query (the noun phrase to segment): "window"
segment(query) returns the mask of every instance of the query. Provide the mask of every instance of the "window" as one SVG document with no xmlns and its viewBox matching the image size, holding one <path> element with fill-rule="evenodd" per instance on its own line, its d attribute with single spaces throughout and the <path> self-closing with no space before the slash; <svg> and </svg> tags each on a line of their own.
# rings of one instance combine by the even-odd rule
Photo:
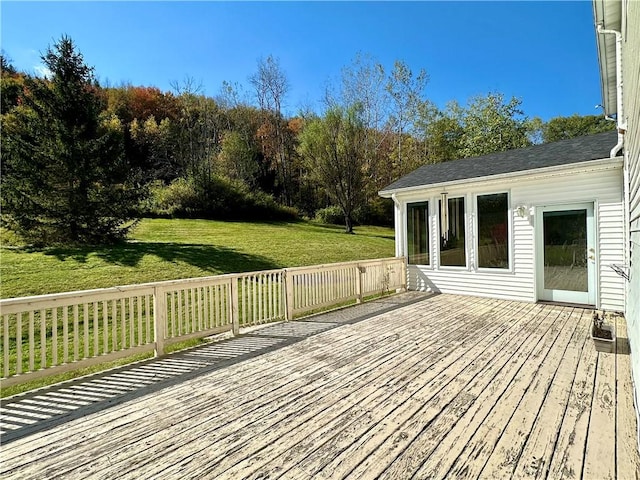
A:
<svg viewBox="0 0 640 480">
<path fill-rule="evenodd" d="M 478 266 L 482 268 L 509 268 L 509 260 L 508 209 L 508 193 L 498 193 L 500 194 L 482 195 L 477 196 L 478 228 Z"/>
<path fill-rule="evenodd" d="M 408 263 L 418 265 L 429 265 L 430 261 L 429 254 L 429 238 L 428 223 L 429 213 L 428 202 L 423 202 L 419 203 L 413 203 L 407 204 L 407 230 L 408 252 Z"/>
<path fill-rule="evenodd" d="M 466 266 L 465 233 L 465 212 L 464 197 L 446 199 L 444 204 L 442 199 L 439 201 L 440 209 L 439 215 L 440 221 L 440 266 Z"/>
</svg>

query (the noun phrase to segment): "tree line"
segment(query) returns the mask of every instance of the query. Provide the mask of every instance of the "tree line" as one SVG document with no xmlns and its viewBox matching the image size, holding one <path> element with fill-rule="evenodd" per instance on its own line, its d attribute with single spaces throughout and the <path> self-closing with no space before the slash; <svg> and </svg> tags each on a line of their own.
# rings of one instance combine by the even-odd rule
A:
<svg viewBox="0 0 640 480">
<path fill-rule="evenodd" d="M 123 239 L 139 217 L 147 216 L 188 217 L 243 220 L 289 220 L 300 216 L 344 223 L 349 233 L 356 223 L 391 224 L 391 204 L 377 196 L 377 191 L 421 165 L 518 148 L 615 128 L 600 116 L 559 117 L 546 122 L 525 116 L 520 99 L 494 92 L 470 98 L 464 106 L 452 100 L 445 108 L 439 108 L 425 96 L 429 78 L 425 71 L 414 72 L 402 61 L 396 61 L 390 71 L 369 55 L 358 55 L 325 90 L 322 113 L 304 109 L 289 117 L 284 111 L 290 85 L 282 65 L 272 56 L 258 60 L 255 72 L 249 77 L 247 87 L 225 81 L 216 97 L 204 95 L 200 84 L 189 78 L 172 84 L 172 91 L 164 92 L 154 86 L 102 86 L 72 40 L 64 35 L 41 56 L 49 73 L 42 78 L 15 69 L 4 54 L 1 59 L 2 195 L 2 224 L 33 244 L 80 243 L 101 243 Z"/>
</svg>

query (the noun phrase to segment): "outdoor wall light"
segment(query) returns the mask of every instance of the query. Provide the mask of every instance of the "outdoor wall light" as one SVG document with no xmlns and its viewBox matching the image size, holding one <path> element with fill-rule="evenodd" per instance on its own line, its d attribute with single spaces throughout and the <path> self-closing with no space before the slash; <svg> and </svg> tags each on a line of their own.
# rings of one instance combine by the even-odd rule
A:
<svg viewBox="0 0 640 480">
<path fill-rule="evenodd" d="M 518 205 L 516 208 L 517 215 L 521 218 L 525 218 L 529 213 L 529 208 L 525 205 Z"/>
</svg>

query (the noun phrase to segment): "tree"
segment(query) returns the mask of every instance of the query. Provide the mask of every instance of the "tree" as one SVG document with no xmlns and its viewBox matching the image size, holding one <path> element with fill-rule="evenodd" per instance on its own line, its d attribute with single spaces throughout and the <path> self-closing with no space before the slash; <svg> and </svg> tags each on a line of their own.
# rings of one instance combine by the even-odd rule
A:
<svg viewBox="0 0 640 480">
<path fill-rule="evenodd" d="M 258 62 L 258 71 L 250 77 L 250 83 L 254 86 L 259 108 L 263 114 L 263 124 L 260 129 L 261 133 L 260 137 L 264 155 L 271 160 L 272 165 L 277 174 L 282 192 L 282 197 L 285 204 L 290 205 L 293 194 L 291 157 L 287 154 L 291 149 L 287 148 L 286 122 L 282 113 L 283 103 L 289 90 L 288 80 L 277 59 L 270 55 L 266 60 L 262 59 Z"/>
<path fill-rule="evenodd" d="M 390 135 L 389 129 L 385 127 L 391 111 L 391 99 L 386 90 L 387 79 L 384 67 L 370 55 L 358 53 L 350 65 L 342 69 L 339 87 L 328 86 L 325 93 L 325 103 L 328 108 L 338 108 L 347 110 L 353 106 L 357 106 L 364 129 L 364 172 L 366 180 L 364 186 L 366 200 L 377 199 L 377 192 L 385 183 L 388 170 L 388 160 L 386 144 Z"/>
<path fill-rule="evenodd" d="M 245 141 L 239 131 L 229 131 L 224 134 L 221 145 L 221 150 L 218 156 L 218 163 L 221 170 L 221 174 L 233 180 L 239 180 L 251 187 L 255 187 L 258 180 L 259 166 L 256 160 L 257 154 L 256 150 L 252 144 Z"/>
<path fill-rule="evenodd" d="M 613 130 L 615 130 L 616 126 L 615 122 L 608 121 L 603 116 L 597 115 L 591 115 L 583 116 L 575 114 L 568 117 L 555 117 L 542 125 L 542 141 L 546 143 L 588 135 Z"/>
<path fill-rule="evenodd" d="M 456 104 L 452 104 L 453 114 L 459 118 L 463 132 L 460 151 L 461 157 L 472 157 L 529 146 L 531 142 L 528 135 L 528 124 L 527 119 L 520 108 L 522 101 L 513 97 L 506 103 L 502 93 L 490 93 L 485 96 L 477 96 L 472 98 L 465 109 L 458 109 Z"/>
<path fill-rule="evenodd" d="M 414 134 L 414 129 L 409 127 L 414 125 L 417 119 L 421 102 L 428 77 L 426 71 L 422 70 L 414 78 L 413 73 L 403 61 L 396 61 L 393 70 L 390 74 L 386 86 L 386 90 L 392 99 L 392 110 L 389 118 L 389 122 L 396 136 L 396 152 L 394 152 L 394 164 L 403 175 L 416 165 L 405 166 L 408 160 L 408 155 L 403 155 L 403 145 L 407 139 L 405 134 Z"/>
<path fill-rule="evenodd" d="M 307 165 L 308 170 L 323 187 L 332 199 L 341 209 L 345 219 L 345 228 L 347 233 L 353 233 L 353 218 L 355 209 L 363 204 L 364 197 L 363 193 L 364 181 L 365 128 L 359 107 L 354 106 L 346 109 L 335 107 L 329 109 L 323 118 L 314 120 L 304 129 L 300 136 L 299 152 Z"/>
<path fill-rule="evenodd" d="M 5 114 L 18 105 L 20 96 L 24 87 L 24 75 L 18 73 L 11 63 L 10 60 L 4 53 L 0 53 L 0 103 L 0 113 Z"/>
<path fill-rule="evenodd" d="M 42 60 L 51 73 L 50 78 L 26 78 L 20 105 L 2 118 L 3 139 L 2 146 L 2 200 L 3 218 L 7 226 L 34 244 L 72 243 L 101 243 L 123 238 L 133 224 L 136 208 L 144 191 L 138 181 L 140 172 L 129 165 L 124 154 L 122 125 L 117 117 L 103 114 L 105 106 L 91 67 L 87 66 L 70 38 L 64 36 L 42 56 Z"/>
<path fill-rule="evenodd" d="M 127 128 L 130 139 L 129 146 L 125 141 L 125 150 L 129 158 L 139 164 L 144 166 L 145 179 L 149 181 L 158 180 L 168 184 L 183 173 L 174 156 L 176 149 L 174 134 L 175 126 L 168 117 L 158 122 L 152 114 L 145 121 L 134 118 Z"/>
<path fill-rule="evenodd" d="M 425 163 L 431 164 L 460 158 L 461 140 L 463 133 L 463 128 L 455 114 L 453 112 L 460 106 L 456 105 L 452 105 L 444 111 L 439 109 L 432 102 L 424 101 L 418 106 L 418 117 L 416 121 L 416 133 L 422 142 L 423 156 Z"/>
</svg>

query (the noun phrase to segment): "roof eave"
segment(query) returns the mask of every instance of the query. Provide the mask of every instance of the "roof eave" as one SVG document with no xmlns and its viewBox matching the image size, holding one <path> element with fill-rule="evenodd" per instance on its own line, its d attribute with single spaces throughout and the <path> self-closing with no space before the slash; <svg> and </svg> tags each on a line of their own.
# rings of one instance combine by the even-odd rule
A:
<svg viewBox="0 0 640 480">
<path fill-rule="evenodd" d="M 597 33 L 597 25 L 601 23 L 604 29 L 620 30 L 622 13 L 620 0 L 593 0 L 593 8 L 595 24 L 596 45 L 600 72 L 600 78 L 602 98 L 602 105 L 606 116 L 614 115 L 617 111 L 617 100 L 616 57 L 615 36 L 611 35 L 601 34 Z"/>
<path fill-rule="evenodd" d="M 615 164 L 622 165 L 623 157 L 619 156 L 613 158 L 607 157 L 605 158 L 560 165 L 505 173 L 464 179 L 459 180 L 406 187 L 396 189 L 379 191 L 378 195 L 384 198 L 391 198 L 395 194 L 403 194 L 421 190 L 446 187 L 459 186 L 481 182 L 511 179 L 518 177 L 547 175 L 551 175 L 565 171 L 574 171 L 580 167 L 584 169 L 596 168 L 600 166 L 606 167 L 610 167 Z"/>
</svg>

